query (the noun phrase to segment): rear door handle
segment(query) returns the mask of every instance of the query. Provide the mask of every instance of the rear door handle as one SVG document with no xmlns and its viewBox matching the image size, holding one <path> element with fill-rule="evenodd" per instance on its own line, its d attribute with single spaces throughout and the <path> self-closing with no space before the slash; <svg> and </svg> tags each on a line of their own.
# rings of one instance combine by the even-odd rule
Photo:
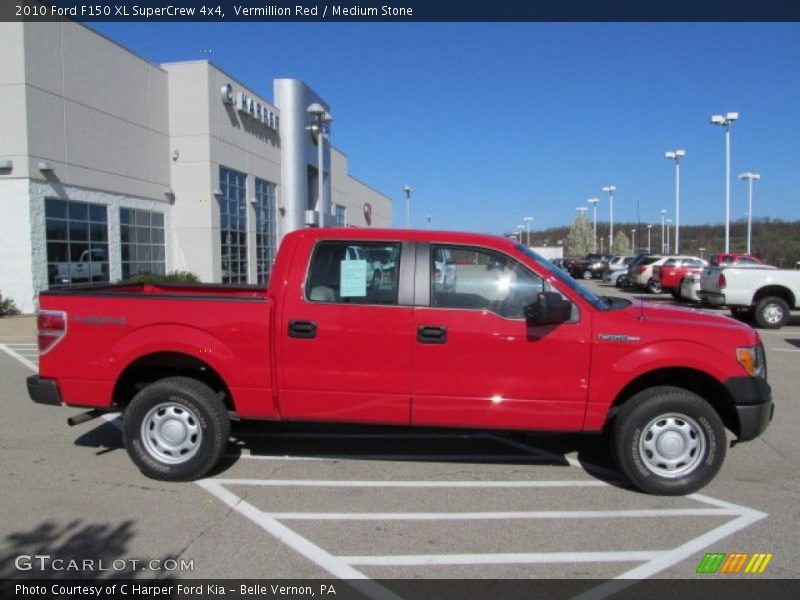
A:
<svg viewBox="0 0 800 600">
<path fill-rule="evenodd" d="M 417 339 L 419 343 L 434 344 L 442 344 L 446 343 L 447 335 L 447 328 L 440 326 L 436 326 L 422 325 L 418 327 Z"/>
<path fill-rule="evenodd" d="M 317 329 L 317 324 L 312 321 L 307 321 L 293 320 L 289 322 L 288 333 L 289 337 L 304 339 L 312 339 L 316 337 Z"/>
</svg>

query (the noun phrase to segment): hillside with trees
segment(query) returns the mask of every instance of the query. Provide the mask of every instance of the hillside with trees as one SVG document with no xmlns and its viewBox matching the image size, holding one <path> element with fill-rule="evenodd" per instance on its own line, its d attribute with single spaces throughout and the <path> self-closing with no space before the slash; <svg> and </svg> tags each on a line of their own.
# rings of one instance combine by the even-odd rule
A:
<svg viewBox="0 0 800 600">
<path fill-rule="evenodd" d="M 784 221 L 780 219 L 758 218 L 752 222 L 752 251 L 770 264 L 784 268 L 794 268 L 800 259 L 800 221 Z M 682 225 L 680 229 L 680 250 L 682 254 L 701 255 L 707 256 L 724 251 L 724 224 Z M 569 235 L 574 223 L 567 226 L 531 232 L 530 246 L 565 246 L 565 256 L 569 255 Z M 631 230 L 636 230 L 635 238 L 637 250 L 647 251 L 648 236 L 646 223 L 614 222 L 615 247 L 621 233 L 631 242 Z M 745 252 L 747 243 L 747 225 L 746 218 L 730 222 L 730 251 L 735 252 Z M 658 223 L 652 225 L 650 236 L 650 248 L 653 253 L 659 252 L 661 245 L 661 227 Z M 603 240 L 603 251 L 607 253 L 609 228 L 608 222 L 597 222 L 598 244 L 597 251 L 601 250 L 599 238 Z M 580 225 L 581 234 L 574 241 L 581 240 L 580 249 L 585 245 L 586 226 L 592 227 L 586 216 L 581 218 L 585 220 Z M 674 252 L 674 225 L 670 230 L 670 248 Z"/>
</svg>

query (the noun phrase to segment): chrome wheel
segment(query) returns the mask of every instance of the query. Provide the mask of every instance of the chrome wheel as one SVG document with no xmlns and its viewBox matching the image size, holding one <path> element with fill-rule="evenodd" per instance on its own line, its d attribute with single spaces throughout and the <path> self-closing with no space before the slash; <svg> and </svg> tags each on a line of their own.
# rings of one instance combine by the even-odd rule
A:
<svg viewBox="0 0 800 600">
<path fill-rule="evenodd" d="M 785 314 L 782 307 L 777 303 L 769 303 L 763 308 L 762 313 L 764 321 L 771 325 L 776 325 L 782 322 Z"/>
<path fill-rule="evenodd" d="M 141 441 L 146 451 L 154 458 L 160 462 L 170 464 L 179 464 L 189 461 L 197 452 L 201 445 L 202 433 L 197 416 L 184 405 L 173 402 L 163 402 L 149 410 L 142 421 L 141 430 Z"/>
<path fill-rule="evenodd" d="M 696 421 L 686 415 L 672 413 L 659 416 L 650 421 L 643 430 L 639 442 L 639 454 L 643 463 L 648 470 L 662 477 L 673 478 L 683 477 L 694 471 L 702 462 L 706 453 L 707 443 L 704 431 Z"/>
</svg>

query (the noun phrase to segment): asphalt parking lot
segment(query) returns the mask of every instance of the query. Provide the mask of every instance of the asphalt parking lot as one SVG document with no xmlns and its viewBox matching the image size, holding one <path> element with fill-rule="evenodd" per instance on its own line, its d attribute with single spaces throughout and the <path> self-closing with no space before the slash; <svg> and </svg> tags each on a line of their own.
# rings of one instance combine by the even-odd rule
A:
<svg viewBox="0 0 800 600">
<path fill-rule="evenodd" d="M 730 449 L 720 475 L 698 495 L 675 498 L 649 496 L 629 489 L 611 464 L 604 437 L 253 423 L 235 425 L 226 463 L 209 478 L 196 483 L 168 484 L 145 479 L 133 466 L 122 447 L 118 419 L 97 420 L 69 429 L 65 418 L 79 411 L 34 405 L 28 398 L 24 378 L 37 367 L 32 318 L 0 319 L 0 411 L 0 464 L 4 493 L 0 524 L 2 577 L 106 577 L 400 579 L 452 578 L 519 579 L 695 578 L 698 565 L 709 552 L 773 553 L 773 558 L 760 578 L 800 578 L 797 556 L 800 484 L 800 414 L 794 388 L 800 352 L 800 318 L 777 332 L 763 332 L 777 417 L 762 437 Z M 38 555 L 101 561 L 111 570 L 21 570 L 17 556 Z M 640 296 L 589 282 L 602 293 Z M 648 299 L 670 302 L 666 296 Z"/>
</svg>

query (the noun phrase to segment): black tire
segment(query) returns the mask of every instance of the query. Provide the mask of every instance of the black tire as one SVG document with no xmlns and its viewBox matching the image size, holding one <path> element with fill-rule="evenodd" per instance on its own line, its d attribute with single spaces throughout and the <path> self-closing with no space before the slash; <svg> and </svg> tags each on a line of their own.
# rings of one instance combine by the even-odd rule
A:
<svg viewBox="0 0 800 600">
<path fill-rule="evenodd" d="M 646 287 L 649 292 L 655 294 L 659 294 L 662 292 L 662 288 L 660 282 L 655 280 L 654 278 L 650 278 L 647 283 Z"/>
<path fill-rule="evenodd" d="M 585 280 L 589 280 L 592 279 L 592 272 L 589 270 L 584 270 L 582 274 L 582 278 Z"/>
<path fill-rule="evenodd" d="M 615 283 L 616 287 L 620 288 L 624 288 L 628 287 L 629 283 L 629 277 L 626 275 L 622 275 L 617 278 L 617 279 Z"/>
<path fill-rule="evenodd" d="M 144 475 L 153 479 L 165 481 L 189 481 L 202 477 L 218 463 L 228 444 L 230 429 L 230 423 L 227 411 L 212 389 L 197 380 L 185 377 L 171 377 L 154 382 L 137 393 L 125 411 L 123 421 L 123 437 L 127 453 Z M 162 426 L 158 429 L 154 426 L 160 421 Z"/>
<path fill-rule="evenodd" d="M 726 438 L 724 426 L 717 412 L 701 397 L 684 389 L 668 386 L 659 386 L 639 392 L 623 405 L 613 422 L 613 453 L 619 468 L 637 488 L 648 493 L 663 495 L 684 495 L 693 493 L 705 486 L 716 476 L 724 460 L 726 449 Z M 675 456 L 680 451 L 684 456 Z M 676 463 L 671 466 L 667 461 Z"/>
<path fill-rule="evenodd" d="M 373 274 L 372 279 L 372 286 L 377 289 L 381 287 L 382 281 L 382 273 L 381 271 L 376 269 Z"/>
<path fill-rule="evenodd" d="M 759 300 L 756 305 L 754 312 L 754 318 L 758 327 L 766 329 L 778 329 L 784 326 L 788 322 L 790 315 L 790 309 L 788 303 L 779 297 L 772 296 L 768 296 Z"/>
<path fill-rule="evenodd" d="M 671 289 L 670 292 L 671 295 L 676 302 L 682 302 L 683 298 L 680 293 L 679 289 Z"/>
</svg>

